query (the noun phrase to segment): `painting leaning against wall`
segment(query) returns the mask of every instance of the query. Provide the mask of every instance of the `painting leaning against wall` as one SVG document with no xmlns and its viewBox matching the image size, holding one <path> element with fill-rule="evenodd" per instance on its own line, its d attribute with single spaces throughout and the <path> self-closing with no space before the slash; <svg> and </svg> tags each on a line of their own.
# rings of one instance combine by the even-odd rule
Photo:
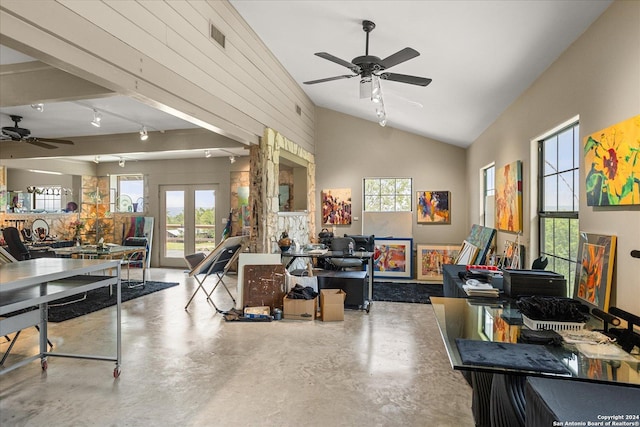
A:
<svg viewBox="0 0 640 427">
<path fill-rule="evenodd" d="M 640 205 L 640 115 L 639 115 L 594 133 L 584 138 L 585 186 L 588 206 L 635 205 Z"/>
</svg>

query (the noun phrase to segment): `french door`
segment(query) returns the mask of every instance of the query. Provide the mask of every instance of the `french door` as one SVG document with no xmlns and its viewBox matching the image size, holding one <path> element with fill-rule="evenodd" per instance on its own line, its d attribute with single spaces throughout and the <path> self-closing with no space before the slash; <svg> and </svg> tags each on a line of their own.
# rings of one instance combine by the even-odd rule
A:
<svg viewBox="0 0 640 427">
<path fill-rule="evenodd" d="M 215 246 L 215 237 L 216 233 L 215 222 L 216 215 L 215 208 L 215 196 L 217 185 L 204 185 L 174 185 L 160 186 L 161 220 L 160 228 L 162 239 L 161 238 L 160 265 L 164 267 L 187 267 L 183 257 L 198 252 L 210 252 Z"/>
</svg>

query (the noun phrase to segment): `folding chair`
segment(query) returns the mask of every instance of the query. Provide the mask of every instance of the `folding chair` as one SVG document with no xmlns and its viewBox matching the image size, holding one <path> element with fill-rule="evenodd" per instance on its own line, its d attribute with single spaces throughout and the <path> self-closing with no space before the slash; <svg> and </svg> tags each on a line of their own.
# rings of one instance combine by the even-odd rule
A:
<svg viewBox="0 0 640 427">
<path fill-rule="evenodd" d="M 185 307 L 186 311 L 199 290 L 202 290 L 206 295 L 208 301 L 213 305 L 217 312 L 223 313 L 211 299 L 211 296 L 220 283 L 232 299 L 235 309 L 236 301 L 223 279 L 242 251 L 241 249 L 245 246 L 245 236 L 239 236 L 235 237 L 230 237 L 222 241 L 213 251 L 206 255 L 202 253 L 198 253 L 185 256 L 185 260 L 190 269 L 189 273 L 189 277 L 193 277 L 197 280 L 198 285 Z M 217 278 L 215 285 L 208 293 L 203 285 L 209 276 L 213 276 Z"/>
</svg>

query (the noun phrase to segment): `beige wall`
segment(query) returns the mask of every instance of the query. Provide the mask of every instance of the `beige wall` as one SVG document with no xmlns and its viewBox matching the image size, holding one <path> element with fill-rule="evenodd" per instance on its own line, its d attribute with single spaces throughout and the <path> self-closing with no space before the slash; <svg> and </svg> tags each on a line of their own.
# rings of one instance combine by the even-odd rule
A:
<svg viewBox="0 0 640 427">
<path fill-rule="evenodd" d="M 349 226 L 336 226 L 337 235 L 350 234 L 360 234 L 362 230 L 362 180 L 366 177 L 407 177 L 413 179 L 414 201 L 415 206 L 415 191 L 438 190 L 451 191 L 451 225 L 417 225 L 415 211 L 412 215 L 412 225 L 414 244 L 434 244 L 451 243 L 460 244 L 470 231 L 467 203 L 469 194 L 465 186 L 465 150 L 461 148 L 395 129 L 390 125 L 383 128 L 378 124 L 319 107 L 316 112 L 316 204 L 320 207 L 320 193 L 323 189 L 350 188 L 352 193 L 352 216 L 360 218 Z M 323 228 L 320 209 L 316 217 L 318 229 Z"/>
<path fill-rule="evenodd" d="M 575 116 L 580 116 L 580 140 L 585 136 L 640 113 L 640 1 L 616 1 L 561 57 L 472 144 L 467 153 L 467 183 L 471 191 L 468 209 L 470 222 L 477 221 L 479 213 L 478 181 L 479 169 L 494 160 L 497 168 L 516 160 L 523 160 L 525 239 L 530 253 L 537 254 L 536 241 L 536 229 L 529 226 L 536 223 L 535 208 L 535 181 L 530 173 L 533 167 L 535 176 L 535 151 L 531 150 L 532 140 Z M 592 233 L 618 236 L 618 246 L 611 305 L 640 314 L 640 260 L 631 258 L 629 254 L 632 249 L 640 249 L 640 207 L 595 208 L 587 206 L 584 185 L 584 165 L 581 160 L 580 183 L 580 230 Z M 501 243 L 507 238 L 513 239 L 513 234 L 499 233 L 497 242 Z"/>
</svg>

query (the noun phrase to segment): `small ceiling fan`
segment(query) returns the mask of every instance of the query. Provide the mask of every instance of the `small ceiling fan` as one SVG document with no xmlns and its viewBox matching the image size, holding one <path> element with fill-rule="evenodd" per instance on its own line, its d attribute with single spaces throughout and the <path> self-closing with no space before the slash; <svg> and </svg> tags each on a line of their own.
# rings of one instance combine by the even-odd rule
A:
<svg viewBox="0 0 640 427">
<path fill-rule="evenodd" d="M 2 127 L 2 132 L 0 135 L 0 139 L 4 140 L 21 141 L 47 149 L 59 148 L 53 144 L 59 144 L 74 145 L 72 141 L 60 139 L 42 138 L 30 136 L 31 132 L 29 129 L 19 127 L 18 123 L 22 120 L 22 116 L 10 115 L 11 120 L 14 122 L 14 126 L 10 126 Z"/>
<path fill-rule="evenodd" d="M 366 34 L 366 40 L 365 55 L 356 57 L 351 62 L 344 60 L 325 52 L 321 52 L 315 53 L 315 55 L 343 66 L 350 69 L 354 74 L 343 75 L 304 82 L 304 84 L 314 84 L 359 76 L 364 80 L 370 79 L 373 74 L 381 79 L 421 86 L 426 86 L 430 84 L 433 79 L 395 73 L 383 72 L 387 69 L 416 57 L 421 54 L 412 48 L 407 47 L 383 59 L 376 56 L 369 55 L 369 34 L 375 27 L 375 23 L 366 19 L 362 23 L 363 29 Z"/>
</svg>

